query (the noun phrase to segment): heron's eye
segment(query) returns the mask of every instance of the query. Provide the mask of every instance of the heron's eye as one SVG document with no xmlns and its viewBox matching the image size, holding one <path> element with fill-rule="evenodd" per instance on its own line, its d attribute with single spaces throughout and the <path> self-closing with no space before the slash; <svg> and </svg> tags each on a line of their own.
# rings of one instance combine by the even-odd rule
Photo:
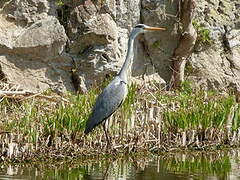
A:
<svg viewBox="0 0 240 180">
<path fill-rule="evenodd" d="M 136 25 L 135 28 L 144 28 L 144 25 L 138 24 L 140 25 Z"/>
</svg>

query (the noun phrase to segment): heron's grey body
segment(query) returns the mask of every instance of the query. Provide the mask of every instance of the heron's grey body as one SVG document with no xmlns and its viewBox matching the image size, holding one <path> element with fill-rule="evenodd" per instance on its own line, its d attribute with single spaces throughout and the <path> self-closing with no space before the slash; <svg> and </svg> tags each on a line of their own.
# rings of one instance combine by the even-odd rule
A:
<svg viewBox="0 0 240 180">
<path fill-rule="evenodd" d="M 114 113 L 124 100 L 127 95 L 128 91 L 127 84 L 129 75 L 129 71 L 131 67 L 133 57 L 134 53 L 133 54 L 134 39 L 136 35 L 135 33 L 131 34 L 128 43 L 128 50 L 126 59 L 119 73 L 102 92 L 97 98 L 91 114 L 89 117 L 85 130 L 85 133 L 89 133 L 92 129 L 105 120 Z"/>
<path fill-rule="evenodd" d="M 128 92 L 127 83 L 122 80 L 119 76 L 116 76 L 111 82 L 102 92 L 98 97 L 94 106 L 91 114 L 87 122 L 87 127 L 86 125 L 85 133 L 88 133 L 95 127 L 114 113 L 124 100 Z"/>
<path fill-rule="evenodd" d="M 133 50 L 134 48 L 134 40 L 138 34 L 142 33 L 148 30 L 163 30 L 163 28 L 157 28 L 148 26 L 143 24 L 139 24 L 134 28 L 130 35 L 128 43 L 128 49 L 126 59 L 119 73 L 102 92 L 98 97 L 93 108 L 86 125 L 85 132 L 86 134 L 92 131 L 93 127 L 94 128 L 113 114 L 122 103 L 126 97 L 128 92 L 128 88 L 127 85 L 130 71 L 134 54 Z M 105 128 L 104 129 L 109 144 L 109 142 L 108 137 Z"/>
</svg>

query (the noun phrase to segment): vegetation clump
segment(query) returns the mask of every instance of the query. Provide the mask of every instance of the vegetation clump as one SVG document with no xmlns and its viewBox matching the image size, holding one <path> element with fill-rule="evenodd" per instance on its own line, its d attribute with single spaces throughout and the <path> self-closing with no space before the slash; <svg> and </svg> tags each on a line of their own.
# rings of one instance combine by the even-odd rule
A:
<svg viewBox="0 0 240 180">
<path fill-rule="evenodd" d="M 195 44 L 196 48 L 198 46 L 202 46 L 202 47 L 206 46 L 208 47 L 213 44 L 212 37 L 211 39 L 210 33 L 211 33 L 210 29 L 201 24 L 198 23 L 200 22 L 194 21 L 193 20 L 193 25 L 197 32 L 197 39 Z"/>
<path fill-rule="evenodd" d="M 240 107 L 235 101 L 234 95 L 222 95 L 218 92 L 194 91 L 188 86 L 179 91 L 161 91 L 153 85 L 152 88 L 147 88 L 137 85 L 130 85 L 128 96 L 121 108 L 109 119 L 108 128 L 110 131 L 112 146 L 117 153 L 142 152 L 146 151 L 157 152 L 164 150 L 187 149 L 207 149 L 211 148 L 215 149 L 225 146 L 239 146 L 240 134 Z M 101 126 L 88 135 L 84 135 L 85 124 L 95 100 L 100 91 L 98 88 L 93 88 L 86 94 L 77 94 L 67 93 L 61 97 L 52 93 L 47 92 L 41 96 L 33 95 L 27 97 L 11 96 L 1 95 L 0 110 L 1 121 L 0 124 L 1 129 L 0 134 L 1 160 L 22 160 L 51 157 L 58 158 L 74 157 L 84 155 L 88 156 L 107 153 L 111 153 L 107 147 L 107 143 Z"/>
</svg>

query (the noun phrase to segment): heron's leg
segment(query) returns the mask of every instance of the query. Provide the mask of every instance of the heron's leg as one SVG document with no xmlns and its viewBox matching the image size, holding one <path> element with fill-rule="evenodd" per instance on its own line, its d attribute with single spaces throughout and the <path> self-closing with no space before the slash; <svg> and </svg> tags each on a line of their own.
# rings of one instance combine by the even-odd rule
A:
<svg viewBox="0 0 240 180">
<path fill-rule="evenodd" d="M 107 142 L 107 146 L 110 146 L 111 143 L 110 142 L 106 128 L 106 121 L 102 124 L 103 126 L 103 127 L 105 134 Z"/>
</svg>

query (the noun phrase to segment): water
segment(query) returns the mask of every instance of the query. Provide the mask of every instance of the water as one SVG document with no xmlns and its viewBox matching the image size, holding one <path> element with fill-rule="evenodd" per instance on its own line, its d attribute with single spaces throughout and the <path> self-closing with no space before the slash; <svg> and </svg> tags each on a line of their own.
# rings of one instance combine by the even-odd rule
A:
<svg viewBox="0 0 240 180">
<path fill-rule="evenodd" d="M 126 156 L 115 158 L 109 158 L 102 160 L 93 159 L 91 160 L 77 160 L 66 162 L 47 163 L 31 164 L 0 165 L 0 179 L 13 179 L 18 180 L 23 179 L 25 180 L 30 179 L 69 180 L 75 180 L 80 179 L 85 180 L 110 179 L 108 180 L 117 179 L 122 180 L 126 179 L 133 180 L 157 180 L 161 179 L 174 180 L 207 179 L 211 180 L 220 179 L 240 179 L 240 152 L 239 148 L 234 150 L 207 152 L 196 152 L 174 153 L 166 153 L 159 155 L 150 154 L 143 156 Z"/>
</svg>

